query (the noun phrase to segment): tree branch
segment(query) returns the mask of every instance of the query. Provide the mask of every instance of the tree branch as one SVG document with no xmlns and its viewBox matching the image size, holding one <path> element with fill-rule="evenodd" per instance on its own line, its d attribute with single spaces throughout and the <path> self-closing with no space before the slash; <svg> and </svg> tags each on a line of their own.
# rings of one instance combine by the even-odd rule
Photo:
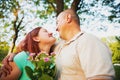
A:
<svg viewBox="0 0 120 80">
<path fill-rule="evenodd" d="M 56 0 L 56 11 L 57 15 L 56 16 L 58 16 L 58 14 L 64 10 L 64 0 Z"/>
<path fill-rule="evenodd" d="M 35 19 L 28 21 L 25 25 L 19 28 L 19 30 L 23 29 L 27 24 L 35 20 Z"/>
<path fill-rule="evenodd" d="M 76 13 L 79 8 L 78 6 L 81 1 L 82 0 L 73 0 L 71 7 Z"/>
<path fill-rule="evenodd" d="M 16 24 L 18 20 L 18 16 L 19 15 L 15 16 L 15 20 L 13 22 L 13 28 L 15 32 L 17 31 Z"/>
<path fill-rule="evenodd" d="M 78 9 L 81 9 L 82 5 L 84 0 L 81 0 L 80 3 L 80 7 L 79 5 Z"/>
<path fill-rule="evenodd" d="M 48 2 L 53 8 L 56 13 L 56 8 L 53 3 L 48 0 Z"/>
<path fill-rule="evenodd" d="M 24 17 L 24 14 L 20 21 L 18 25 L 15 27 L 17 27 L 17 31 L 23 21 Z"/>
</svg>

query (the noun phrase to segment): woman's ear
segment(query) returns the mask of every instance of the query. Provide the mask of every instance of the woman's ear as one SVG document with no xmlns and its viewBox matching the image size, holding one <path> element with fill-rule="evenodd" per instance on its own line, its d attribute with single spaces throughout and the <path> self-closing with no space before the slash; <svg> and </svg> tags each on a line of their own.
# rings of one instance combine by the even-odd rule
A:
<svg viewBox="0 0 120 80">
<path fill-rule="evenodd" d="M 40 42 L 39 37 L 33 37 L 33 40 L 37 42 Z"/>
<path fill-rule="evenodd" d="M 72 20 L 72 17 L 69 13 L 67 16 L 67 21 L 69 24 Z"/>
</svg>

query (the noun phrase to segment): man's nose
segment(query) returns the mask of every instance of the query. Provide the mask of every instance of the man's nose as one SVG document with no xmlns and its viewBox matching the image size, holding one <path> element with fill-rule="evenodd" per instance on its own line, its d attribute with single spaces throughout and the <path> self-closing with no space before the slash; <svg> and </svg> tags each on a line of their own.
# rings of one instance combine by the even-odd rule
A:
<svg viewBox="0 0 120 80">
<path fill-rule="evenodd" d="M 49 32 L 49 34 L 52 34 L 52 32 Z"/>
<path fill-rule="evenodd" d="M 58 31 L 58 28 L 56 28 L 56 31 Z"/>
<path fill-rule="evenodd" d="M 54 33 L 50 32 L 49 31 L 49 35 L 52 35 Z"/>
</svg>

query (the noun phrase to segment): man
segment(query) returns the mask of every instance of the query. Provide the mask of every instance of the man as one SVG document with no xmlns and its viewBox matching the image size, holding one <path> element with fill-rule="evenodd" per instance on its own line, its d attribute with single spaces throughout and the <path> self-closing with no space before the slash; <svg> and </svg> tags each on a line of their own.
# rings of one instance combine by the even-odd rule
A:
<svg viewBox="0 0 120 80">
<path fill-rule="evenodd" d="M 56 58 L 56 63 L 58 71 L 58 76 L 57 74 L 58 80 L 113 80 L 115 74 L 111 59 L 111 53 L 106 45 L 103 44 L 99 39 L 92 35 L 90 35 L 82 31 L 81 32 L 79 18 L 77 14 L 71 9 L 67 9 L 59 14 L 57 18 L 57 31 L 59 32 L 61 39 L 63 39 L 63 41 L 62 41 L 55 47 L 55 51 L 57 55 Z"/>
<path fill-rule="evenodd" d="M 115 74 L 111 59 L 111 53 L 107 46 L 100 41 L 99 39 L 92 35 L 86 33 L 82 31 L 81 32 L 79 18 L 77 14 L 71 9 L 69 9 L 60 13 L 57 18 L 57 31 L 59 32 L 60 36 L 64 41 L 63 41 L 57 46 L 55 50 L 57 54 L 56 59 L 57 68 L 59 73 L 58 76 L 59 76 L 59 80 L 113 80 Z"/>
</svg>

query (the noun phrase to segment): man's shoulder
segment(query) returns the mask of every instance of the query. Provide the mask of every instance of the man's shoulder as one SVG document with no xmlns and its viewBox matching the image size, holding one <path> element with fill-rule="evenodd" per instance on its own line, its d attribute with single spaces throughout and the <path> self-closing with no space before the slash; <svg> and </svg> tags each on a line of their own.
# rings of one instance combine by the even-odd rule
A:
<svg viewBox="0 0 120 80">
<path fill-rule="evenodd" d="M 79 39 L 83 39 L 89 41 L 91 41 L 98 40 L 96 41 L 100 40 L 97 36 L 93 35 L 94 34 L 84 32 L 82 36 L 79 37 Z"/>
<path fill-rule="evenodd" d="M 99 44 L 103 45 L 103 43 L 101 39 L 92 34 L 88 33 L 85 32 L 83 35 L 78 38 L 77 43 L 79 45 L 89 46 L 94 45 L 94 46 Z"/>
</svg>

